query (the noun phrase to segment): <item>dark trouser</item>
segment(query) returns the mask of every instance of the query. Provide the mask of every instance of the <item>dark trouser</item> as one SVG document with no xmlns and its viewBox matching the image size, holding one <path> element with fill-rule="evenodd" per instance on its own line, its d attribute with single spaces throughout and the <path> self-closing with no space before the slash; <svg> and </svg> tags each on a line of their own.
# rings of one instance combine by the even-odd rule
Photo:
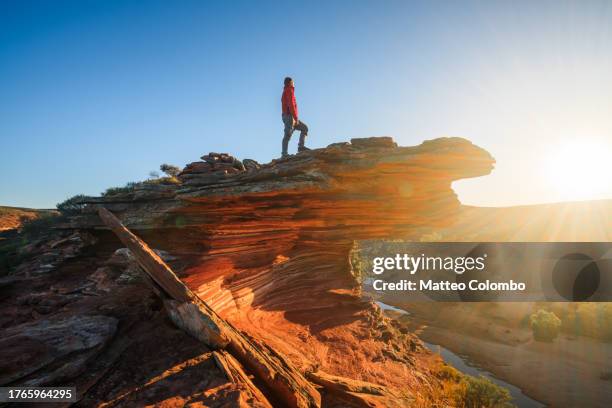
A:
<svg viewBox="0 0 612 408">
<path fill-rule="evenodd" d="M 307 125 L 300 121 L 293 125 L 293 119 L 291 115 L 283 114 L 282 119 L 285 126 L 284 129 L 284 137 L 282 143 L 282 153 L 287 155 L 289 141 L 292 135 L 294 130 L 300 130 L 299 148 L 304 147 L 305 139 L 307 135 L 308 131 Z"/>
</svg>

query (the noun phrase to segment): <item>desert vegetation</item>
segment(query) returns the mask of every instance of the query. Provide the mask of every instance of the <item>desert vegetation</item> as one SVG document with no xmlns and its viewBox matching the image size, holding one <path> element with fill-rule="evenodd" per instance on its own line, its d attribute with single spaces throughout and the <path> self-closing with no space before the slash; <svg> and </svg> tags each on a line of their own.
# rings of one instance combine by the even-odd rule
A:
<svg viewBox="0 0 612 408">
<path fill-rule="evenodd" d="M 552 342 L 559 334 L 561 326 L 561 320 L 552 312 L 547 311 L 542 308 L 530 316 L 530 325 L 533 332 L 534 339 L 538 341 L 543 341 Z"/>
<path fill-rule="evenodd" d="M 561 332 L 571 336 L 584 336 L 607 342 L 612 342 L 612 303 L 608 302 L 576 302 L 574 303 L 545 303 L 539 304 L 547 310 L 554 313 L 561 320 Z"/>
<path fill-rule="evenodd" d="M 78 194 L 67 199 L 62 202 L 57 204 L 56 207 L 60 213 L 66 215 L 70 215 L 75 214 L 80 212 L 86 204 L 85 204 L 87 200 L 91 199 L 91 197 L 82 194 Z"/>
<path fill-rule="evenodd" d="M 445 382 L 442 389 L 435 391 L 435 395 L 434 400 L 446 400 L 451 405 L 460 408 L 507 408 L 514 407 L 511 396 L 508 390 L 494 383 L 486 377 L 475 377 L 464 374 L 453 367 L 442 362 L 436 371 L 436 376 Z"/>
<path fill-rule="evenodd" d="M 162 176 L 156 171 L 149 172 L 149 178 L 139 182 L 128 182 L 124 186 L 114 187 L 110 187 L 100 194 L 104 197 L 130 193 L 139 188 L 142 188 L 147 186 L 164 185 L 173 185 L 180 184 L 180 181 L 177 177 L 181 170 L 176 166 L 163 163 L 165 164 L 160 165 L 160 169 L 166 176 Z"/>
</svg>

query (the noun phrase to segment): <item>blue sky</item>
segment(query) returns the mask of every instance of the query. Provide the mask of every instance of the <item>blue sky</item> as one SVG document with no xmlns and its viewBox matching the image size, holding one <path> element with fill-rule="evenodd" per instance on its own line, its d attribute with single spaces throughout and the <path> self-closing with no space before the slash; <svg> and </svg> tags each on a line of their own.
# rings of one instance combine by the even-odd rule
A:
<svg viewBox="0 0 612 408">
<path fill-rule="evenodd" d="M 356 137 L 391 135 L 404 146 L 441 136 L 463 136 L 486 148 L 499 160 L 493 175 L 455 184 L 461 201 L 479 205 L 509 205 L 579 199 L 612 198 L 612 184 L 605 178 L 612 141 L 612 3 L 604 1 L 473 2 L 363 1 L 290 2 L 238 1 L 0 1 L 0 205 L 50 207 L 76 193 L 96 195 L 108 187 L 143 180 L 164 161 L 181 166 L 210 151 L 223 151 L 264 162 L 279 156 L 282 133 L 280 97 L 284 75 L 294 76 L 301 119 L 310 126 L 309 147 L 319 147 Z M 567 166 L 577 166 L 571 182 L 554 175 L 568 173 Z M 567 159 L 568 146 L 579 146 L 580 157 Z M 289 147 L 296 150 L 297 136 Z M 584 187 L 578 192 L 571 183 Z"/>
</svg>

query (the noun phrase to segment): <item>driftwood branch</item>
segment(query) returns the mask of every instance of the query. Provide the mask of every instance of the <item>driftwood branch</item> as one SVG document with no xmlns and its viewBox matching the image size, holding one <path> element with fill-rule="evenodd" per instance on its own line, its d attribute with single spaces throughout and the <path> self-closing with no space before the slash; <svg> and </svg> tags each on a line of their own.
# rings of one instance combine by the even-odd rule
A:
<svg viewBox="0 0 612 408">
<path fill-rule="evenodd" d="M 218 351 L 213 351 L 213 356 L 218 367 L 226 376 L 228 380 L 243 387 L 253 400 L 248 402 L 250 406 L 261 408 L 272 408 L 271 404 L 263 394 L 252 382 L 248 375 L 245 373 L 240 364 L 232 355 L 225 351 L 222 350 Z"/>
<path fill-rule="evenodd" d="M 387 392 L 386 387 L 371 383 L 352 379 L 329 374 L 319 370 L 320 371 L 312 372 L 307 374 L 309 380 L 331 391 L 340 392 L 348 392 L 373 395 L 380 396 L 384 396 Z"/>
<path fill-rule="evenodd" d="M 319 370 L 320 371 L 306 373 L 307 378 L 312 382 L 322 387 L 325 393 L 333 395 L 339 400 L 343 402 L 343 406 L 358 408 L 402 408 L 414 405 L 414 398 L 410 393 L 406 391 L 399 393 L 383 386 L 367 382 L 329 374 Z"/>
<path fill-rule="evenodd" d="M 165 295 L 163 300 L 169 316 L 176 325 L 191 335 L 214 349 L 224 349 L 228 351 L 274 393 L 278 400 L 291 407 L 320 407 L 321 397 L 316 388 L 283 356 L 239 331 L 220 316 L 185 285 L 180 280 L 168 265 L 143 241 L 126 228 L 110 211 L 102 207 L 97 211 L 101 219 L 117 236 L 130 251 L 140 266 Z"/>
</svg>

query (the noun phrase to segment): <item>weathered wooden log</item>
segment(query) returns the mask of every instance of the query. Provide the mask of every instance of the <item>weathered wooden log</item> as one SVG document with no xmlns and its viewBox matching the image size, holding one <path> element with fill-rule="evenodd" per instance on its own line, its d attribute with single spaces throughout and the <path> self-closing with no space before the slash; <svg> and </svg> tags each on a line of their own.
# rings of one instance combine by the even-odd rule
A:
<svg viewBox="0 0 612 408">
<path fill-rule="evenodd" d="M 371 383 L 338 376 L 332 375 L 319 370 L 315 372 L 310 372 L 306 374 L 307 378 L 312 382 L 322 387 L 326 392 L 334 395 L 348 406 L 358 408 L 375 408 L 406 407 L 413 406 L 414 399 L 408 394 L 398 395 L 392 392 L 386 387 Z"/>
<path fill-rule="evenodd" d="M 352 392 L 383 396 L 387 391 L 386 387 L 371 383 L 328 374 L 320 370 L 315 372 L 311 372 L 307 374 L 308 379 L 315 383 L 320 385 L 330 390 L 334 390 L 340 392 Z"/>
<path fill-rule="evenodd" d="M 101 219 L 117 236 L 130 251 L 140 266 L 157 285 L 172 299 L 178 303 L 174 308 L 169 309 L 170 317 L 176 322 L 181 322 L 180 327 L 213 348 L 223 348 L 229 344 L 229 340 L 221 328 L 222 319 L 206 305 L 202 308 L 189 306 L 197 298 L 178 278 L 167 264 L 143 241 L 126 228 L 110 211 L 101 207 L 98 212 Z"/>
<path fill-rule="evenodd" d="M 177 326 L 214 349 L 227 349 L 248 369 L 272 391 L 279 400 L 291 407 L 320 407 L 321 399 L 319 392 L 285 357 L 238 330 L 220 316 L 185 285 L 179 279 L 168 265 L 143 241 L 126 228 L 110 211 L 102 207 L 98 211 L 100 218 L 117 236 L 130 251 L 140 266 L 158 287 L 158 292 L 163 291 L 166 296 L 163 300 L 170 318 Z"/>
<path fill-rule="evenodd" d="M 248 375 L 244 371 L 240 364 L 232 355 L 225 351 L 221 350 L 217 351 L 213 351 L 213 356 L 218 367 L 225 374 L 229 381 L 239 385 L 244 388 L 246 392 L 253 400 L 249 401 L 248 400 L 249 406 L 260 408 L 272 408 L 272 406 L 268 400 L 264 395 L 252 382 Z"/>
</svg>

